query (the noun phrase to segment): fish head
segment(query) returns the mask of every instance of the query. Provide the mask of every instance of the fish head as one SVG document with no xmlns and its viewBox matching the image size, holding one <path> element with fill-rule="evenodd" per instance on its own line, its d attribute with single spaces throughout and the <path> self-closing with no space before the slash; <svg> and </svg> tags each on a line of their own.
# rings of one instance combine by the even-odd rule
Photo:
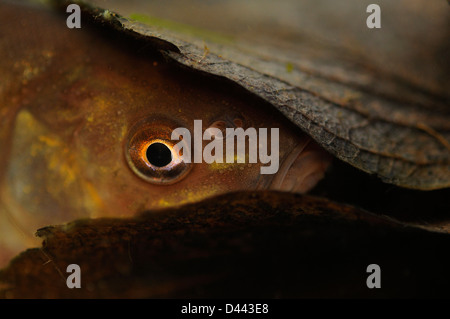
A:
<svg viewBox="0 0 450 319">
<path fill-rule="evenodd" d="M 322 177 L 330 161 L 330 156 L 301 131 L 267 103 L 227 80 L 196 73 L 164 60 L 159 53 L 139 42 L 121 41 L 110 35 L 104 37 L 88 26 L 76 31 L 66 28 L 61 17 L 47 12 L 32 14 L 20 12 L 16 23 L 23 27 L 34 28 L 33 32 L 19 32 L 9 52 L 17 51 L 17 55 L 8 54 L 9 62 L 4 59 L 2 69 L 10 70 L 7 65 L 33 66 L 37 56 L 47 55 L 46 65 L 31 67 L 32 76 L 24 70 L 9 73 L 16 83 L 22 83 L 20 89 L 2 97 L 6 109 L 14 109 L 9 118 L 9 131 L 3 134 L 5 161 L 1 187 L 1 212 L 4 220 L 3 227 L 14 228 L 20 235 L 14 236 L 7 232 L 3 233 L 1 241 L 8 242 L 8 238 L 31 237 L 37 228 L 53 224 L 59 224 L 82 218 L 115 217 L 131 217 L 141 212 L 182 205 L 229 192 L 262 189 L 271 189 L 300 192 L 307 192 Z M 230 149 L 234 151 L 228 158 L 227 141 L 235 138 L 227 129 L 256 132 L 256 140 L 246 137 L 243 152 L 238 152 L 238 142 Z M 203 159 L 204 152 L 212 142 L 216 143 L 215 155 L 221 148 L 223 161 L 208 162 Z M 173 132 L 179 128 L 190 133 L 190 140 L 185 136 L 174 139 Z M 261 147 L 267 155 L 272 154 L 273 163 L 261 160 Z M 271 163 L 276 169 L 268 174 L 261 174 Z M 267 134 L 260 140 L 261 134 L 265 129 Z M 26 46 L 28 54 L 20 52 Z M 33 41 L 37 33 L 40 41 Z M 200 160 L 195 159 L 196 154 L 200 154 Z"/>
</svg>

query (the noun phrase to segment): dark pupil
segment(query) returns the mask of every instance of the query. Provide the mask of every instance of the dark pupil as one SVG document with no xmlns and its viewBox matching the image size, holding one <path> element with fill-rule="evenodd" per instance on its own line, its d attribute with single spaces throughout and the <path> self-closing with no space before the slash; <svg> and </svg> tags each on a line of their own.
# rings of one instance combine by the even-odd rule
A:
<svg viewBox="0 0 450 319">
<path fill-rule="evenodd" d="M 146 152 L 146 155 L 149 162 L 153 165 L 157 167 L 163 167 L 169 164 L 172 160 L 172 155 L 170 149 L 165 145 L 161 143 L 152 143 L 148 148 Z"/>
</svg>

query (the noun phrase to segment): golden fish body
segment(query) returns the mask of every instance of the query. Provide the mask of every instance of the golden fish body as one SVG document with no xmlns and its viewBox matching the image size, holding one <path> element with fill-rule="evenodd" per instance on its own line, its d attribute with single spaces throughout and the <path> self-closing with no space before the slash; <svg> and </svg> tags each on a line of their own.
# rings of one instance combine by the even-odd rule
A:
<svg viewBox="0 0 450 319">
<path fill-rule="evenodd" d="M 156 53 L 151 54 L 144 44 L 116 38 L 84 24 L 81 30 L 67 29 L 64 18 L 46 9 L 0 4 L 0 112 L 1 116 L 0 141 L 0 266 L 19 251 L 37 244 L 32 234 L 39 228 L 51 224 L 58 224 L 81 218 L 114 217 L 132 216 L 140 212 L 184 204 L 231 191 L 273 188 L 305 192 L 322 176 L 330 158 L 293 125 L 263 102 L 225 81 L 198 75 L 166 62 Z M 180 126 L 194 131 L 194 120 L 202 120 L 203 130 L 218 123 L 230 127 L 279 128 L 279 149 L 280 169 L 276 175 L 260 175 L 261 163 L 192 163 L 180 179 L 168 184 L 152 183 L 138 175 L 130 163 L 129 149 L 132 137 L 139 133 L 137 138 L 168 140 L 168 132 Z"/>
</svg>

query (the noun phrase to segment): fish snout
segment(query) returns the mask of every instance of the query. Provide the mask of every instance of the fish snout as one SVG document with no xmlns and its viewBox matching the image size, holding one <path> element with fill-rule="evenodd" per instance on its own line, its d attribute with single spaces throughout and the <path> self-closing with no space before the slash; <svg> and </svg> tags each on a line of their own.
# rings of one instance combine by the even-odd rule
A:
<svg viewBox="0 0 450 319">
<path fill-rule="evenodd" d="M 318 182 L 322 179 L 331 163 L 333 157 L 309 137 L 305 136 L 284 158 L 281 163 L 280 167 L 273 179 L 269 188 L 275 190 L 299 193 L 306 193 L 315 187 Z"/>
</svg>

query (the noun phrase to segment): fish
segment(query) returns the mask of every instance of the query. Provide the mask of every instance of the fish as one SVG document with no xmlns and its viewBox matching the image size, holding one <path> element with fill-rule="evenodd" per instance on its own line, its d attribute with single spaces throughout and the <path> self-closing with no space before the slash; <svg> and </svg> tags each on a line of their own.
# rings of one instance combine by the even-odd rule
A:
<svg viewBox="0 0 450 319">
<path fill-rule="evenodd" d="M 331 156 L 269 104 L 226 79 L 201 74 L 167 60 L 144 41 L 116 34 L 106 27 L 97 26 L 84 21 L 81 29 L 68 29 L 65 16 L 41 5 L 0 3 L 0 268 L 25 249 L 41 245 L 34 234 L 38 228 L 86 218 L 121 218 L 135 216 L 142 212 L 180 206 L 229 192 L 268 189 L 304 193 L 312 189 L 324 175 L 331 162 Z M 185 163 L 173 152 L 176 141 L 172 141 L 170 133 L 180 127 L 193 131 L 195 120 L 201 120 L 205 128 L 215 128 L 226 133 L 225 128 L 279 128 L 279 168 L 276 174 L 261 174 L 262 163 L 237 162 L 229 163 Z M 152 154 L 156 154 L 152 168 L 148 169 Z M 203 139 L 203 148 L 209 143 Z"/>
</svg>

